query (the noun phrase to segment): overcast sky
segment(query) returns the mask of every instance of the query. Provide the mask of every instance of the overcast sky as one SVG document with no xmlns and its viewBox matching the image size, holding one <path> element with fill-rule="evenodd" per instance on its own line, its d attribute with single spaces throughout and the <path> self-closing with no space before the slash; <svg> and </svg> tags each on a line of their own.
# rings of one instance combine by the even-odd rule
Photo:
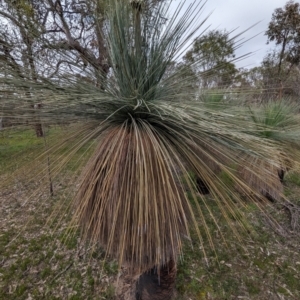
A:
<svg viewBox="0 0 300 300">
<path fill-rule="evenodd" d="M 263 34 L 267 29 L 273 13 L 276 8 L 282 7 L 286 4 L 287 0 L 208 0 L 205 6 L 202 14 L 203 18 L 212 13 L 207 21 L 207 25 L 211 25 L 210 29 L 226 29 L 228 32 L 237 28 L 236 33 L 243 31 L 258 22 L 261 22 L 242 35 L 246 40 L 252 37 L 254 38 L 244 43 L 242 47 L 236 51 L 237 56 L 239 56 L 251 52 L 255 52 L 249 57 L 237 63 L 238 67 L 245 67 L 250 68 L 259 65 L 269 49 L 274 48 L 274 44 L 267 45 L 267 37 Z M 180 0 L 173 0 L 172 4 L 172 8 L 177 6 L 180 2 Z M 187 6 L 195 0 L 187 0 L 185 6 Z"/>
</svg>

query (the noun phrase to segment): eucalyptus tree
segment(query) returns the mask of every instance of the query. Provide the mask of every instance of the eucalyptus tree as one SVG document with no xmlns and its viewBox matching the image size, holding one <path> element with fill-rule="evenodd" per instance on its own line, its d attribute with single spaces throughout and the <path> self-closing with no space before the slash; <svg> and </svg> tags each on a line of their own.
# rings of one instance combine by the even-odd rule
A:
<svg viewBox="0 0 300 300">
<path fill-rule="evenodd" d="M 280 47 L 278 67 L 278 76 L 282 72 L 281 68 L 284 58 L 292 65 L 299 64 L 300 60 L 300 6 L 299 2 L 291 1 L 287 2 L 283 8 L 277 8 L 272 15 L 272 18 L 269 24 L 268 29 L 265 34 L 266 34 L 268 38 L 268 42 L 274 41 Z"/>
<path fill-rule="evenodd" d="M 71 68 L 75 65 L 82 65 L 83 68 L 90 67 L 96 74 L 99 70 L 105 74 L 109 71 L 109 63 L 107 59 L 107 54 L 106 45 L 103 32 L 105 19 L 104 13 L 105 5 L 103 1 L 82 1 L 74 0 L 70 1 L 58 0 L 36 1 L 36 0 L 8 1 L 1 1 L 0 8 L 1 21 L 0 22 L 0 52 L 2 52 L 2 60 L 12 68 L 14 72 L 27 76 L 52 78 L 62 69 Z"/>
<path fill-rule="evenodd" d="M 237 70 L 234 64 L 235 53 L 235 37 L 231 38 L 229 36 L 230 33 L 225 30 L 224 31 L 218 30 L 212 30 L 197 38 L 194 42 L 192 48 L 185 54 L 184 59 L 187 63 L 195 63 L 193 68 L 202 83 L 201 88 L 216 87 L 220 87 L 229 86 L 232 82 Z"/>
<path fill-rule="evenodd" d="M 94 76 L 100 72 L 106 75 L 109 71 L 110 63 L 108 57 L 107 48 L 107 44 L 105 40 L 105 32 L 107 28 L 105 25 L 108 2 L 101 0 L 48 0 L 44 1 L 32 0 L 3 0 L 0 4 L 0 45 L 1 61 L 6 63 L 19 74 L 33 78 L 40 76 L 48 78 L 52 78 L 62 69 L 71 68 L 79 65 L 83 68 L 91 68 L 94 72 Z M 147 7 L 144 9 L 150 9 L 163 0 L 152 0 L 147 2 Z"/>
<path fill-rule="evenodd" d="M 298 84 L 299 80 L 300 70 L 298 66 L 292 64 L 285 59 L 280 63 L 280 52 L 277 51 L 277 49 L 273 49 L 273 50 L 266 54 L 260 66 L 253 68 L 255 69 L 250 70 L 250 74 L 256 75 L 256 79 L 253 78 L 256 86 L 261 88 L 261 94 L 264 98 L 264 100 L 288 97 L 292 97 L 296 98 L 299 94 L 299 89 Z M 278 74 L 278 67 L 280 64 L 280 74 Z"/>
<path fill-rule="evenodd" d="M 23 78 L 24 82 L 33 81 L 39 82 L 47 80 L 56 79 L 56 74 L 63 70 L 74 73 L 77 65 L 81 65 L 85 68 L 90 68 L 94 72 L 93 81 L 97 83 L 96 72 L 108 73 L 109 68 L 103 34 L 103 24 L 104 20 L 103 3 L 96 1 L 42 1 L 30 0 L 12 1 L 0 1 L 0 62 L 1 70 L 6 70 L 4 76 Z M 31 108 L 31 115 L 37 115 L 36 110 L 43 105 L 38 99 L 30 100 L 26 97 L 28 104 Z M 37 136 L 43 136 L 42 125 L 37 116 L 34 125 Z M 28 86 L 24 87 L 19 91 L 19 97 L 24 97 L 24 94 L 31 95 L 33 90 Z"/>
<path fill-rule="evenodd" d="M 205 21 L 194 24 L 201 14 L 202 3 L 193 3 L 182 13 L 185 2 L 181 3 L 173 15 L 166 19 L 169 6 L 167 2 L 160 2 L 150 9 L 146 9 L 148 2 L 138 1 L 109 0 L 106 15 L 105 45 L 110 69 L 109 73 L 103 72 L 101 62 L 98 69 L 91 62 L 91 53 L 80 52 L 75 46 L 71 56 L 63 47 L 61 57 L 66 55 L 72 71 L 58 68 L 54 77 L 43 80 L 24 79 L 16 73 L 14 77 L 0 77 L 0 82 L 17 90 L 25 85 L 30 87 L 33 98 L 44 102 L 38 114 L 42 120 L 59 122 L 66 119 L 72 125 L 67 133 L 62 135 L 63 141 L 54 144 L 38 157 L 39 161 L 49 153 L 56 157 L 51 164 L 54 181 L 60 179 L 59 175 L 72 156 L 89 143 L 95 145 L 95 151 L 88 159 L 78 185 L 71 181 L 69 189 L 75 189 L 74 208 L 67 211 L 73 216 L 72 228 L 81 228 L 81 238 L 94 246 L 101 245 L 108 255 L 117 259 L 120 269 L 124 264 L 132 275 L 142 275 L 134 288 L 132 297 L 138 299 L 172 299 L 177 264 L 181 256 L 184 242 L 191 239 L 191 228 L 195 230 L 205 255 L 206 243 L 214 250 L 208 222 L 218 222 L 205 195 L 198 195 L 192 173 L 204 180 L 211 195 L 234 234 L 238 236 L 237 225 L 242 230 L 248 229 L 239 205 L 245 206 L 239 192 L 240 190 L 249 202 L 260 196 L 235 169 L 240 164 L 249 171 L 248 175 L 261 181 L 271 189 L 273 185 L 273 175 L 266 178 L 262 163 L 278 166 L 273 157 L 282 157 L 277 145 L 286 141 L 267 140 L 256 134 L 257 130 L 242 112 L 217 111 L 194 99 L 194 90 L 190 88 L 192 74 L 177 67 L 170 73 L 170 66 L 180 59 L 183 50 L 189 46 L 195 34 Z M 16 103 L 13 113 L 18 114 L 27 110 L 26 95 L 21 99 L 13 95 L 5 101 Z M 27 180 L 42 180 L 42 170 L 31 168 Z M 297 153 L 299 138 L 289 142 L 290 151 Z M 234 185 L 221 181 L 219 173 L 225 173 Z M 50 11 L 63 25 L 60 10 L 56 5 L 56 12 Z M 206 57 L 195 58 L 195 63 L 201 63 Z M 62 150 L 69 151 L 69 156 L 61 155 Z M 293 159 L 296 164 L 300 155 L 293 155 Z M 90 68 L 85 66 L 84 59 L 90 64 Z M 186 65 L 191 68 L 194 62 Z M 65 150 L 66 144 L 71 146 Z"/>
<path fill-rule="evenodd" d="M 272 15 L 272 18 L 269 24 L 268 29 L 265 33 L 268 38 L 268 42 L 274 42 L 279 48 L 276 64 L 276 74 L 274 80 L 276 80 L 279 91 L 279 97 L 281 97 L 285 82 L 288 77 L 289 73 L 298 66 L 299 68 L 300 58 L 300 4 L 292 0 L 287 2 L 283 8 L 277 8 Z"/>
</svg>

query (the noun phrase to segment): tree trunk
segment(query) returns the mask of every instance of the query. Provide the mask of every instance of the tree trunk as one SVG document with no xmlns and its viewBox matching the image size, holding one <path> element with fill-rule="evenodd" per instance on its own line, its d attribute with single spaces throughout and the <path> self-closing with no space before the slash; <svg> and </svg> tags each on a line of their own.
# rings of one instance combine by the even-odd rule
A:
<svg viewBox="0 0 300 300">
<path fill-rule="evenodd" d="M 147 271 L 140 276 L 136 284 L 136 300 L 167 300 L 172 298 L 174 291 L 175 282 L 177 270 L 175 260 L 170 260 L 166 265 L 161 267 L 159 271 L 157 268 L 153 268 Z"/>
<path fill-rule="evenodd" d="M 37 138 L 38 137 L 44 137 L 44 133 L 42 123 L 41 125 L 40 119 L 41 118 L 37 117 L 34 126 Z M 34 104 L 33 107 L 35 109 L 40 109 L 42 106 L 42 104 L 40 103 L 36 104 Z"/>
<path fill-rule="evenodd" d="M 43 137 L 44 135 L 42 125 L 41 123 L 36 123 L 34 127 L 35 127 L 36 137 Z"/>
</svg>

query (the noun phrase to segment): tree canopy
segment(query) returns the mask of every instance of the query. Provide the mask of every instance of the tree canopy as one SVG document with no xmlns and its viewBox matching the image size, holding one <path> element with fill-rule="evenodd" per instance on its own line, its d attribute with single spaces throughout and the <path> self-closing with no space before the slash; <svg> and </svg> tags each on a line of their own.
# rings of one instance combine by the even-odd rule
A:
<svg viewBox="0 0 300 300">
<path fill-rule="evenodd" d="M 278 73 L 279 74 L 281 73 L 281 69 L 282 61 L 285 59 L 292 64 L 299 64 L 300 60 L 300 6 L 299 2 L 288 1 L 284 7 L 285 8 L 277 8 L 272 15 L 271 21 L 265 34 L 266 34 L 268 38 L 268 42 L 273 41 L 278 45 L 280 45 L 281 48 L 279 56 Z"/>
<path fill-rule="evenodd" d="M 193 44 L 192 49 L 188 51 L 184 57 L 184 61 L 194 65 L 195 72 L 199 75 L 202 82 L 202 87 L 204 88 L 216 86 L 224 86 L 228 85 L 232 82 L 234 75 L 237 71 L 233 61 L 235 57 L 235 46 L 234 38 L 229 38 L 229 32 L 218 30 L 212 30 L 196 39 Z"/>
</svg>

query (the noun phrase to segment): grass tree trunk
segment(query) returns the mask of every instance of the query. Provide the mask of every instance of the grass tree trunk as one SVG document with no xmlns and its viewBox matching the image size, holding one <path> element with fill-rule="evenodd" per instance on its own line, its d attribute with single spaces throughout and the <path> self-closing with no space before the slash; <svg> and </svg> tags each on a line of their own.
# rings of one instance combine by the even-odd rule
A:
<svg viewBox="0 0 300 300">
<path fill-rule="evenodd" d="M 148 270 L 141 274 L 136 284 L 136 291 L 135 300 L 166 300 L 171 299 L 174 291 L 175 281 L 177 271 L 176 266 L 174 260 L 170 260 L 167 264 L 163 266 L 159 269 L 155 267 Z M 142 1 L 132 1 L 132 5 L 135 13 L 135 48 L 137 52 L 137 56 L 140 57 L 142 56 L 141 51 L 142 44 L 141 39 L 141 19 Z"/>
<path fill-rule="evenodd" d="M 177 270 L 175 260 L 170 260 L 167 264 L 161 267 L 160 269 L 154 268 L 148 270 L 141 275 L 140 276 L 136 284 L 136 300 L 165 300 L 172 299 L 174 292 L 175 282 Z"/>
</svg>

